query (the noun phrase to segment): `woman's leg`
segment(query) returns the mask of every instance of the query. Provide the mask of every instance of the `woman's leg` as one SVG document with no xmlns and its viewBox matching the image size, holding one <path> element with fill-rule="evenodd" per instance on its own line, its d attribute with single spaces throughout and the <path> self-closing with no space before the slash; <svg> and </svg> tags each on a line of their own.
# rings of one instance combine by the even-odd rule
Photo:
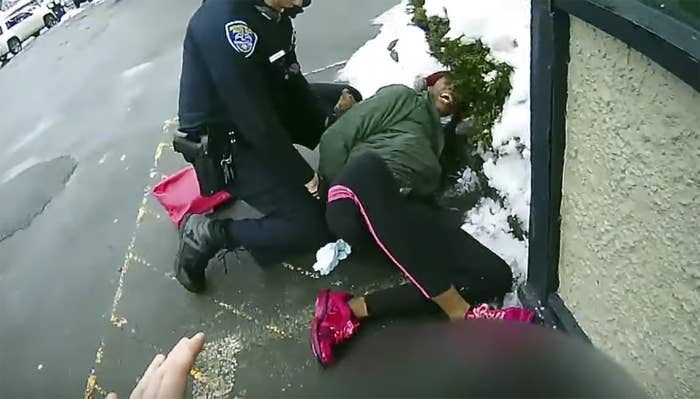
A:
<svg viewBox="0 0 700 399">
<path fill-rule="evenodd" d="M 312 328 L 312 347 L 316 356 L 322 364 L 327 365 L 333 360 L 333 347 L 354 336 L 362 318 L 396 315 L 404 311 L 408 313 L 429 312 L 440 309 L 451 319 L 462 319 L 468 316 L 470 305 L 465 298 L 481 299 L 502 296 L 510 288 L 511 272 L 507 265 L 494 254 L 460 229 L 436 215 L 433 209 L 408 200 L 401 195 L 392 175 L 382 160 L 376 155 L 370 153 L 354 159 L 347 164 L 329 191 L 326 218 L 330 231 L 356 246 L 374 245 L 380 248 L 390 262 L 405 274 L 411 284 L 378 292 L 362 297 L 352 297 L 349 293 L 322 291 L 316 299 L 316 311 Z"/>
<path fill-rule="evenodd" d="M 451 319 L 463 318 L 469 306 L 458 290 L 463 287 L 475 299 L 504 295 L 510 285 L 510 269 L 502 260 L 464 232 L 442 222 L 431 208 L 406 199 L 401 195 L 391 174 L 381 159 L 373 154 L 366 154 L 350 162 L 335 182 L 331 192 L 336 194 L 335 201 L 330 201 L 326 211 L 327 222 L 331 231 L 352 244 L 368 245 L 368 239 L 380 247 L 389 260 L 407 276 L 424 301 L 431 300 L 440 306 Z M 371 297 L 366 300 L 371 306 Z M 410 301 L 413 305 L 419 301 Z"/>
<path fill-rule="evenodd" d="M 467 236 L 467 240 L 455 239 L 446 237 L 444 249 L 457 248 L 459 251 L 453 255 L 451 263 L 447 264 L 442 272 L 438 271 L 438 278 L 451 281 L 453 285 L 429 301 L 411 284 L 404 285 L 371 293 L 361 297 L 355 297 L 350 302 L 353 312 L 358 318 L 371 317 L 376 318 L 434 313 L 441 311 L 451 319 L 456 320 L 463 319 L 470 307 L 476 304 L 495 301 L 500 302 L 503 296 L 512 289 L 512 273 L 506 263 L 499 257 L 484 247 L 466 233 L 457 230 L 453 233 L 456 237 Z M 354 310 L 363 308 L 353 305 L 353 301 L 361 302 L 367 311 L 365 315 L 358 313 Z"/>
<path fill-rule="evenodd" d="M 429 301 L 411 284 L 405 284 L 400 286 L 371 293 L 364 296 L 355 296 L 348 302 L 355 316 L 361 319 L 370 316 L 377 318 L 405 315 L 429 313 L 433 313 L 441 310 L 433 302 Z M 340 199 L 328 204 L 326 210 L 326 220 L 335 236 L 342 238 L 352 246 L 354 250 L 358 252 L 375 250 L 376 244 L 369 231 L 356 204 L 351 199 Z"/>
<path fill-rule="evenodd" d="M 369 293 L 365 296 L 355 297 L 348 302 L 355 316 L 361 319 L 369 317 L 376 319 L 381 319 L 391 317 L 411 316 L 435 314 L 443 314 L 442 309 L 433 301 L 426 300 L 412 284 L 408 283 L 394 287 Z M 366 313 L 362 317 L 355 312 L 357 306 L 361 310 L 363 306 Z"/>
</svg>

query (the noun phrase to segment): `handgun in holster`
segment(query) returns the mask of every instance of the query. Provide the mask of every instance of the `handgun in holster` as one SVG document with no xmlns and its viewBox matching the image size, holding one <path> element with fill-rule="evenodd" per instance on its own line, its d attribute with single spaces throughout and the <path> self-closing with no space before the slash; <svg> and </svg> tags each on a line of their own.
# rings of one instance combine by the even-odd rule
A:
<svg viewBox="0 0 700 399">
<path fill-rule="evenodd" d="M 185 159 L 194 166 L 200 188 L 201 196 L 211 196 L 231 185 L 235 179 L 234 161 L 235 143 L 235 136 L 233 131 L 224 133 L 207 130 L 206 134 L 194 137 L 183 133 L 176 133 L 172 143 L 175 151 L 182 154 Z"/>
</svg>

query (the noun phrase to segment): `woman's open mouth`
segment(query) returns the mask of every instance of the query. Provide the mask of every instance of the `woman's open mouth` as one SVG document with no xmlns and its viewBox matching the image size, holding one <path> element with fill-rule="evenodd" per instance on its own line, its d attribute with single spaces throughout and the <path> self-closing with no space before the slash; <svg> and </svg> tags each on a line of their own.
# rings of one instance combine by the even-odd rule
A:
<svg viewBox="0 0 700 399">
<path fill-rule="evenodd" d="M 439 99 L 443 104 L 447 105 L 451 105 L 453 102 L 453 98 L 451 94 L 449 93 L 442 93 L 439 95 Z"/>
</svg>

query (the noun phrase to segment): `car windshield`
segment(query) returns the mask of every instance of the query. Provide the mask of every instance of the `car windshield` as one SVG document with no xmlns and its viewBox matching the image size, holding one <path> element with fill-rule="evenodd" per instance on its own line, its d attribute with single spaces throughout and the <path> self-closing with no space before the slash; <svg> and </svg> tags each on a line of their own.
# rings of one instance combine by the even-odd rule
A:
<svg viewBox="0 0 700 399">
<path fill-rule="evenodd" d="M 10 29 L 25 19 L 31 16 L 34 11 L 40 6 L 36 1 L 33 1 L 15 11 L 11 16 L 7 18 L 5 25 Z"/>
<path fill-rule="evenodd" d="M 31 15 L 31 13 L 27 12 L 22 12 L 24 13 L 17 14 L 9 18 L 6 23 L 7 28 L 10 29 Z"/>
</svg>

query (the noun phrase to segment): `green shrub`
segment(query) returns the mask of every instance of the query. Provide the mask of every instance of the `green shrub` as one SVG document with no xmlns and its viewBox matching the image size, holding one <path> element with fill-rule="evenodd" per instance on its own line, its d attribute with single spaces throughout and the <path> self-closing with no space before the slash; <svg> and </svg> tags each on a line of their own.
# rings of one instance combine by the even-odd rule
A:
<svg viewBox="0 0 700 399">
<path fill-rule="evenodd" d="M 480 40 L 476 40 L 466 43 L 460 38 L 451 39 L 444 36 L 450 31 L 450 18 L 435 16 L 427 17 L 424 5 L 426 0 L 409 0 L 409 11 L 413 16 L 413 23 L 425 31 L 431 54 L 449 70 L 449 75 L 455 86 L 457 115 L 462 118 L 471 118 L 474 129 L 474 135 L 468 139 L 471 144 L 484 143 L 488 149 L 492 142 L 491 130 L 501 116 L 506 99 L 511 91 L 510 79 L 513 69 L 509 64 L 495 61 L 491 56 L 489 47 Z M 495 74 L 492 79 L 486 81 L 485 76 L 490 73 Z"/>
</svg>

